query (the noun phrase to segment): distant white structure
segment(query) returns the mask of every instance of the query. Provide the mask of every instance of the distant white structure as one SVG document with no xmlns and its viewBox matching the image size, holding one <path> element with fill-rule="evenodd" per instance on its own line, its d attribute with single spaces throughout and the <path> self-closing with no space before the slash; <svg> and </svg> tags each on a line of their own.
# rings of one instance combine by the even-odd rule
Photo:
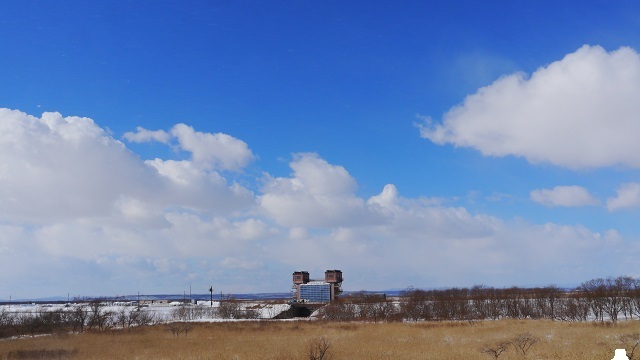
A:
<svg viewBox="0 0 640 360">
<path fill-rule="evenodd" d="M 614 354 L 614 358 L 611 360 L 629 360 L 629 359 L 626 354 L 626 350 L 624 349 L 616 349 Z"/>
</svg>

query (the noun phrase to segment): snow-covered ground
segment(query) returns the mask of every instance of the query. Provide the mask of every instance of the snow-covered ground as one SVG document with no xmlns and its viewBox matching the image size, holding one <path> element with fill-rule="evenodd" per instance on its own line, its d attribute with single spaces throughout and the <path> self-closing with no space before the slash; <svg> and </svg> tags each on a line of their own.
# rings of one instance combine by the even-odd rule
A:
<svg viewBox="0 0 640 360">
<path fill-rule="evenodd" d="M 291 305 L 282 303 L 236 302 L 229 309 L 229 304 L 222 304 L 218 300 L 211 303 L 207 301 L 198 301 L 197 304 L 183 304 L 179 302 L 148 304 L 144 304 L 139 307 L 133 302 L 106 302 L 101 304 L 100 309 L 103 313 L 111 313 L 114 317 L 121 313 L 128 314 L 134 311 L 144 311 L 152 315 L 155 321 L 161 322 L 182 321 L 231 321 L 249 318 L 254 319 L 272 319 L 289 309 Z M 89 303 L 49 304 L 37 304 L 22 304 L 0 305 L 0 314 L 13 315 L 35 315 L 47 312 L 54 312 L 58 311 L 71 312 L 83 306 L 89 307 Z"/>
</svg>

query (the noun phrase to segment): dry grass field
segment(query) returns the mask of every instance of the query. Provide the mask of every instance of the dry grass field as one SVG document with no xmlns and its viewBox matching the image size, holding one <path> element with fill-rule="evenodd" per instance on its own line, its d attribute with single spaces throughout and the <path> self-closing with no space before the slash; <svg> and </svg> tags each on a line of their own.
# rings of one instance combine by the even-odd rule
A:
<svg viewBox="0 0 640 360">
<path fill-rule="evenodd" d="M 160 325 L 97 333 L 63 334 L 0 341 L 0 359 L 240 359 L 309 360 L 310 345 L 323 337 L 330 341 L 329 353 L 332 359 L 437 359 L 450 360 L 493 359 L 481 350 L 512 338 L 518 334 L 529 333 L 540 340 L 528 350 L 525 358 L 511 346 L 499 356 L 499 360 L 520 359 L 540 359 L 611 360 L 615 349 L 624 347 L 621 337 L 640 332 L 640 321 L 630 321 L 617 324 L 556 322 L 543 320 L 502 320 L 480 322 L 473 324 L 461 322 L 385 323 L 346 323 L 311 321 L 262 321 L 215 323 L 195 323 L 187 335 L 183 333 L 176 337 L 167 325 Z M 627 339 L 627 345 L 636 341 Z"/>
</svg>

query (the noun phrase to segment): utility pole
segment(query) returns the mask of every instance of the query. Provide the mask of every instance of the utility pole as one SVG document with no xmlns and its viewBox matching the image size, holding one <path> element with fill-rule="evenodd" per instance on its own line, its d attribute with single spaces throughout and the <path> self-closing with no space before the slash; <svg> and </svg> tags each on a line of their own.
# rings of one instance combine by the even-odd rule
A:
<svg viewBox="0 0 640 360">
<path fill-rule="evenodd" d="M 210 292 L 210 304 L 211 308 L 213 306 L 212 299 L 212 295 L 213 289 L 211 285 L 209 290 Z"/>
</svg>

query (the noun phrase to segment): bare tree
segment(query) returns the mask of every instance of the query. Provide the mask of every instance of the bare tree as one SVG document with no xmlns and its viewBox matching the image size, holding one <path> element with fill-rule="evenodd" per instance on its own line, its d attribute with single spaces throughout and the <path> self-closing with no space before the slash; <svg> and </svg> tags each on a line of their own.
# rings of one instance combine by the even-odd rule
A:
<svg viewBox="0 0 640 360">
<path fill-rule="evenodd" d="M 109 311 L 104 310 L 105 306 L 103 302 L 99 300 L 94 300 L 89 303 L 89 314 L 86 325 L 88 330 L 90 330 L 93 328 L 98 328 L 99 330 L 103 330 L 111 327 L 112 325 L 111 319 L 113 314 Z"/>
<path fill-rule="evenodd" d="M 115 314 L 114 320 L 113 320 L 116 325 L 122 328 L 130 327 L 131 325 L 131 317 L 128 310 L 123 308 Z"/>
<path fill-rule="evenodd" d="M 433 312 L 431 304 L 432 303 L 429 292 L 418 289 L 410 288 L 402 292 L 401 296 L 400 311 L 406 319 L 414 321 L 429 320 L 433 318 Z"/>
<path fill-rule="evenodd" d="M 596 319 L 600 321 L 604 321 L 605 308 L 606 298 L 605 300 L 607 294 L 605 280 L 601 278 L 593 279 L 582 283 L 577 289 L 583 293 L 592 313 Z"/>
<path fill-rule="evenodd" d="M 354 303 L 346 301 L 345 299 L 339 299 L 321 308 L 319 312 L 321 317 L 326 320 L 339 321 L 352 321 L 356 319 L 358 314 L 358 308 Z"/>
<path fill-rule="evenodd" d="M 70 315 L 72 327 L 74 332 L 76 331 L 83 332 L 86 323 L 89 316 L 89 307 L 85 304 L 81 304 L 75 306 Z"/>
</svg>

